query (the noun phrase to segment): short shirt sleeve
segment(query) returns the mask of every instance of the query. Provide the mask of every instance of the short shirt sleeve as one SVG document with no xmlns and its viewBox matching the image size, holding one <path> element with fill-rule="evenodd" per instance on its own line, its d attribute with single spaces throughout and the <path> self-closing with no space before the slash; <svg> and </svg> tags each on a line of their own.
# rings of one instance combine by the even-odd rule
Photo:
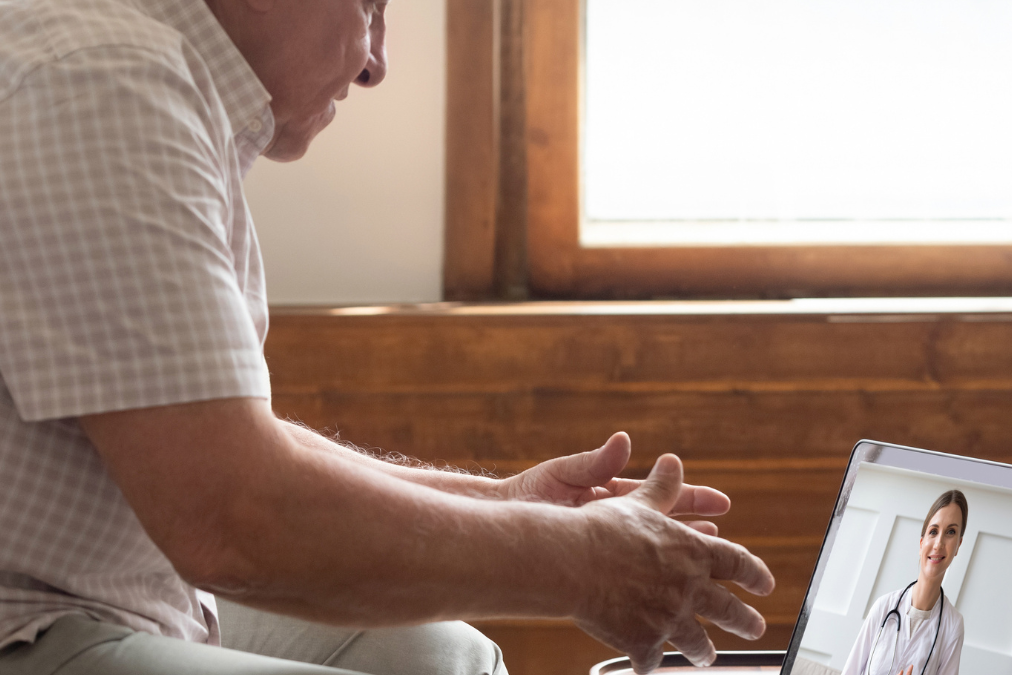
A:
<svg viewBox="0 0 1012 675">
<path fill-rule="evenodd" d="M 236 262 L 236 212 L 244 206 L 229 124 L 211 86 L 182 59 L 134 47 L 108 47 L 83 50 L 37 68 L 0 105 L 0 372 L 23 420 L 32 421 L 233 396 L 270 397 L 270 385 L 262 350 L 264 328 L 251 313 L 262 287 L 250 288 L 247 269 Z"/>
</svg>

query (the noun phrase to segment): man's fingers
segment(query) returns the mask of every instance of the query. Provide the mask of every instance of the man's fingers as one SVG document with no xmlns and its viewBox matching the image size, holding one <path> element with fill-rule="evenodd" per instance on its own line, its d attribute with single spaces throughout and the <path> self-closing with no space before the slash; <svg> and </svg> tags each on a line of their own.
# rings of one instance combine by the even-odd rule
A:
<svg viewBox="0 0 1012 675">
<path fill-rule="evenodd" d="M 670 454 L 664 454 L 657 459 L 650 473 L 639 488 L 630 494 L 629 498 L 636 499 L 663 514 L 669 513 L 677 501 L 681 490 L 683 472 L 681 462 L 677 456 Z"/>
<path fill-rule="evenodd" d="M 745 547 L 717 538 L 710 540 L 712 557 L 711 574 L 712 579 L 732 581 L 751 593 L 763 596 L 768 595 L 775 589 L 775 581 L 767 566 L 761 559 L 747 551 Z"/>
<path fill-rule="evenodd" d="M 663 659 L 663 643 L 660 643 L 635 654 L 629 654 L 630 661 L 633 667 L 634 672 L 638 675 L 645 675 L 657 669 Z"/>
<path fill-rule="evenodd" d="M 711 665 L 716 658 L 716 651 L 704 628 L 693 618 L 680 625 L 675 633 L 669 636 L 668 641 L 690 661 L 694 666 L 703 667 Z"/>
<path fill-rule="evenodd" d="M 554 474 L 556 478 L 569 485 L 585 487 L 605 486 L 626 466 L 631 453 L 631 441 L 626 433 L 619 432 L 612 435 L 603 446 L 594 450 L 552 460 Z"/>
<path fill-rule="evenodd" d="M 610 498 L 612 495 L 608 489 L 604 487 L 591 487 L 586 489 L 584 493 L 577 499 L 577 505 L 581 506 L 588 503 L 602 499 Z"/>
<path fill-rule="evenodd" d="M 590 453 L 590 462 L 586 470 L 587 476 L 593 481 L 590 485 L 599 486 L 605 485 L 624 469 L 631 455 L 631 440 L 625 432 L 619 432 L 612 435 L 602 447 Z"/>
<path fill-rule="evenodd" d="M 677 501 L 668 515 L 691 515 L 714 516 L 723 515 L 729 511 L 731 503 L 727 495 L 715 489 L 704 486 L 698 486 L 685 484 Z"/>
<path fill-rule="evenodd" d="M 710 536 L 718 536 L 718 526 L 709 521 L 682 521 L 684 525 L 701 533 Z"/>
<path fill-rule="evenodd" d="M 702 605 L 696 609 L 698 614 L 723 630 L 748 640 L 756 640 L 765 633 L 766 625 L 765 621 L 758 611 L 743 602 L 722 585 L 716 583 L 712 583 L 707 585 L 702 598 Z"/>
<path fill-rule="evenodd" d="M 628 494 L 639 488 L 643 480 L 623 478 L 614 478 L 603 486 L 611 493 L 611 496 L 623 496 Z"/>
</svg>

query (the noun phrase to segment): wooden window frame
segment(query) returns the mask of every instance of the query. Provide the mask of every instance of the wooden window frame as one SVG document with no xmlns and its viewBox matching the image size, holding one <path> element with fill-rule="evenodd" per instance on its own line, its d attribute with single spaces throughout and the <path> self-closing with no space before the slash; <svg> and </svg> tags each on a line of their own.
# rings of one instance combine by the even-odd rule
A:
<svg viewBox="0 0 1012 675">
<path fill-rule="evenodd" d="M 578 238 L 581 218 L 580 139 L 583 0 L 448 0 L 447 228 L 444 281 L 447 300 L 543 298 L 554 299 L 742 298 L 1012 295 L 1012 245 L 713 246 L 581 248 Z"/>
</svg>

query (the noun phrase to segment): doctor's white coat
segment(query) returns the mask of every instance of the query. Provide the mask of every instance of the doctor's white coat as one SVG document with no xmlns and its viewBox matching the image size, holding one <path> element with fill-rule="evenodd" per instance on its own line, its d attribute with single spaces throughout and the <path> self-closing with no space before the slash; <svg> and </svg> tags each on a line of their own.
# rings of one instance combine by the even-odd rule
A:
<svg viewBox="0 0 1012 675">
<path fill-rule="evenodd" d="M 911 623 L 907 615 L 911 602 L 911 593 L 901 589 L 881 597 L 876 600 L 864 622 L 841 675 L 897 675 L 913 664 L 914 675 L 921 673 L 938 629 L 938 613 L 942 607 L 942 600 L 936 601 L 929 618 L 924 621 L 911 634 Z M 957 675 L 963 641 L 964 625 L 962 616 L 945 597 L 943 614 L 937 642 L 924 675 Z M 895 614 L 890 617 L 872 654 L 872 650 L 884 619 L 900 597 L 904 593 L 899 605 L 900 627 L 898 632 Z"/>
</svg>

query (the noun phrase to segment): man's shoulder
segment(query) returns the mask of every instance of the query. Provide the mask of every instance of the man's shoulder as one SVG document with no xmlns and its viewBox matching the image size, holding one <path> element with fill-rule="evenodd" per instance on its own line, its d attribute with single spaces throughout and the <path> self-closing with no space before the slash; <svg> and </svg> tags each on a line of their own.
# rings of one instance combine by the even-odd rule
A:
<svg viewBox="0 0 1012 675">
<path fill-rule="evenodd" d="M 52 47 L 58 57 L 62 57 L 81 49 L 108 46 L 128 46 L 156 50 L 178 51 L 183 38 L 177 30 L 154 19 L 141 11 L 141 7 L 130 0 L 33 0 L 45 18 L 45 28 Z"/>
<path fill-rule="evenodd" d="M 131 0 L 0 0 L 0 99 L 18 86 L 23 78 L 35 68 L 85 50 L 99 48 L 134 48 L 175 60 L 181 53 L 183 38 L 177 30 L 148 16 Z"/>
</svg>

